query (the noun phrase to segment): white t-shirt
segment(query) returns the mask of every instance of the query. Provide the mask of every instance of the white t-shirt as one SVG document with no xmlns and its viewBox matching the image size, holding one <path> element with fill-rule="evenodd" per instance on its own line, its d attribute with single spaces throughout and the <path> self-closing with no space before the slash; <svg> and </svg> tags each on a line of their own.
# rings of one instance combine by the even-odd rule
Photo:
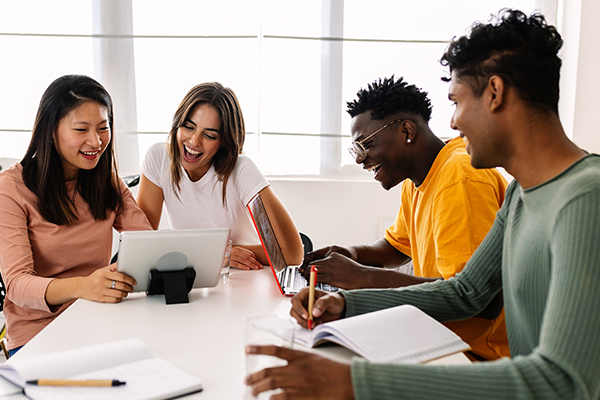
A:
<svg viewBox="0 0 600 400">
<path fill-rule="evenodd" d="M 226 208 L 223 203 L 222 196 L 223 183 L 219 179 L 212 165 L 209 170 L 199 181 L 192 182 L 182 167 L 181 189 L 178 200 L 171 185 L 170 162 L 167 152 L 167 143 L 157 143 L 149 149 L 142 165 L 142 173 L 153 183 L 162 189 L 171 229 L 231 228 L 231 238 L 235 244 L 242 244 L 247 245 L 260 243 L 254 226 L 246 206 L 253 197 L 269 184 L 257 167 L 249 158 L 243 155 L 239 155 L 235 166 L 229 178 L 226 193 Z"/>
</svg>

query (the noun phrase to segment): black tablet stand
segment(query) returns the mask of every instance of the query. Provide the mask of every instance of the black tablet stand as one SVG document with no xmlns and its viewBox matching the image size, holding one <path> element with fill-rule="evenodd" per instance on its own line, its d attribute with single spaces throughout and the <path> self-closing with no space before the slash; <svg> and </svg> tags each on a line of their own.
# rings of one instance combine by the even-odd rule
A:
<svg viewBox="0 0 600 400">
<path fill-rule="evenodd" d="M 194 268 L 190 267 L 183 268 L 185 269 L 174 271 L 159 271 L 156 269 L 150 269 L 150 281 L 147 292 L 147 295 L 151 295 L 164 294 L 166 304 L 172 304 L 189 303 L 188 293 L 191 291 L 196 275 Z"/>
</svg>

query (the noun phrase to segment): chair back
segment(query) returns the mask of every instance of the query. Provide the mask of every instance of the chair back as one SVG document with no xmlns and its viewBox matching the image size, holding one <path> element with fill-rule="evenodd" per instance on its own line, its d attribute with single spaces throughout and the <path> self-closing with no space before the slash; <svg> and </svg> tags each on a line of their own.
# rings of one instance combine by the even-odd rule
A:
<svg viewBox="0 0 600 400">
<path fill-rule="evenodd" d="M 310 238 L 305 234 L 301 232 L 299 232 L 304 248 L 304 255 L 305 255 L 310 252 L 313 251 L 313 244 Z"/>
</svg>

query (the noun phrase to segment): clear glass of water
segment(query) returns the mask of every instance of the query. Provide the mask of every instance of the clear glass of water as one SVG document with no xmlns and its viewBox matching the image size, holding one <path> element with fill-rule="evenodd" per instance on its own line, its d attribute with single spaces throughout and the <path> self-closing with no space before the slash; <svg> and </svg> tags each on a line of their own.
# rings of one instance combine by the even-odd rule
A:
<svg viewBox="0 0 600 400">
<path fill-rule="evenodd" d="M 232 240 L 228 240 L 228 241 L 224 257 L 220 275 L 220 279 L 225 281 L 229 278 L 230 268 L 230 263 L 232 247 Z"/>
<path fill-rule="evenodd" d="M 248 317 L 243 320 L 244 330 L 244 345 L 275 345 L 289 348 L 293 348 L 295 332 L 297 325 L 295 321 L 289 316 L 275 315 L 258 315 Z M 260 355 L 250 355 L 246 354 L 246 374 L 251 374 L 259 371 L 265 368 L 287 365 L 287 361 L 272 356 Z M 278 389 L 261 393 L 258 397 L 259 400 L 268 399 L 274 394 L 282 392 Z"/>
</svg>

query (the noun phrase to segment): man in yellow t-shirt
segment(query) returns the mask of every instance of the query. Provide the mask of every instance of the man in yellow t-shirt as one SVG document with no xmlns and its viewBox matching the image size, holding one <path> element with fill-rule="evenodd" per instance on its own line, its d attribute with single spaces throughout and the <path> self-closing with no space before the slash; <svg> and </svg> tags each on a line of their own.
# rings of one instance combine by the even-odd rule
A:
<svg viewBox="0 0 600 400">
<path fill-rule="evenodd" d="M 374 172 L 374 176 L 386 191 L 402 182 L 400 210 L 394 224 L 386 230 L 385 237 L 371 244 L 347 247 L 329 246 L 307 254 L 302 267 L 315 264 L 319 269 L 318 280 L 344 289 L 397 287 L 413 285 L 438 279 L 448 279 L 460 272 L 488 232 L 504 199 L 507 183 L 496 169 L 477 170 L 472 167 L 463 141 L 458 137 L 445 144 L 428 127 L 432 107 L 426 93 L 400 79 L 395 82 L 394 77 L 370 84 L 368 89 L 359 91 L 357 100 L 348 104 L 348 111 L 352 118 L 352 130 L 353 145 L 350 150 L 364 169 Z M 483 313 L 467 320 L 444 323 L 471 346 L 470 358 L 474 360 L 492 360 L 509 355 L 501 293 L 496 298 Z M 388 268 L 403 265 L 411 260 L 413 264 L 414 275 L 405 274 Z"/>
</svg>

